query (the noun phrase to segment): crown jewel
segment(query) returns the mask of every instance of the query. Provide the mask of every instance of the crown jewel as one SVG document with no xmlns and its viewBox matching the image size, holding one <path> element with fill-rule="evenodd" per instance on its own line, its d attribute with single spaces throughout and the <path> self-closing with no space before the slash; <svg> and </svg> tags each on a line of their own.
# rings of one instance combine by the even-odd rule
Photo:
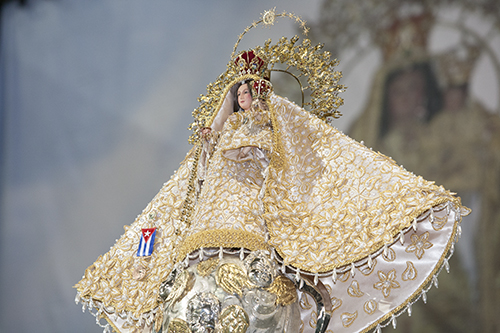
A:
<svg viewBox="0 0 500 333">
<path fill-rule="evenodd" d="M 239 72 L 239 75 L 252 74 L 260 76 L 263 76 L 266 66 L 265 62 L 260 57 L 256 56 L 253 50 L 248 51 L 244 51 L 239 54 L 234 62 Z"/>
</svg>

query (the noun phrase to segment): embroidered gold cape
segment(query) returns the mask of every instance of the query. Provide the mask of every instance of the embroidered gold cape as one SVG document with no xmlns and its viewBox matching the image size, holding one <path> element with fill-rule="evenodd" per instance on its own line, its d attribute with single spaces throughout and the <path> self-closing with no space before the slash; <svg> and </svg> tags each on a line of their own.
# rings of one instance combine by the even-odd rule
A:
<svg viewBox="0 0 500 333">
<path fill-rule="evenodd" d="M 121 237 L 111 249 L 86 270 L 83 278 L 76 286 L 79 300 L 97 311 L 97 316 L 104 316 L 120 333 L 136 327 L 149 327 L 160 314 L 158 293 L 160 285 L 167 277 L 175 265 L 183 261 L 189 253 L 201 248 L 219 248 L 274 249 L 282 259 L 282 263 L 300 274 L 311 274 L 321 278 L 328 287 L 332 297 L 333 311 L 337 311 L 338 319 L 331 319 L 334 331 L 368 329 L 394 314 L 419 294 L 441 266 L 454 241 L 460 216 L 468 213 L 454 194 L 405 170 L 389 158 L 360 144 L 288 100 L 272 94 L 268 102 L 273 134 L 279 145 L 269 143 L 270 135 L 263 132 L 251 142 L 236 142 L 238 127 L 229 120 L 222 126 L 218 142 L 206 156 L 211 156 L 197 169 L 204 168 L 203 184 L 197 194 L 189 226 L 181 223 L 181 215 L 196 155 L 191 151 L 175 173 Z M 136 258 L 141 228 L 155 226 L 157 230 L 154 252 L 149 259 Z M 223 152 L 251 145 L 265 155 L 240 161 L 225 157 Z M 303 310 L 315 318 L 306 296 L 300 299 Z M 434 252 L 426 262 L 420 260 L 431 247 Z M 417 225 L 425 222 L 424 233 L 416 233 Z M 375 298 L 366 292 L 368 288 L 380 294 Z M 355 280 L 355 272 L 365 279 Z M 418 270 L 424 272 L 416 279 Z M 410 282 L 403 288 L 403 280 Z M 394 260 L 401 253 L 401 259 Z"/>
</svg>

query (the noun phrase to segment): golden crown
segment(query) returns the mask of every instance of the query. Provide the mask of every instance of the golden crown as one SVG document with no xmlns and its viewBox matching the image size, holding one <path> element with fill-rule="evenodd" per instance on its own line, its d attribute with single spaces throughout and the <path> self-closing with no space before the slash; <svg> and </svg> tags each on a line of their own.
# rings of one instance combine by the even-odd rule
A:
<svg viewBox="0 0 500 333">
<path fill-rule="evenodd" d="M 264 77 L 263 76 L 266 69 L 266 65 L 263 59 L 255 55 L 255 53 L 252 50 L 248 51 L 244 51 L 239 54 L 236 58 L 234 62 L 235 66 L 239 69 L 239 75 L 253 74 Z"/>
<path fill-rule="evenodd" d="M 271 82 L 266 79 L 261 79 L 253 81 L 251 88 L 253 97 L 266 100 L 269 96 L 273 89 Z"/>
</svg>

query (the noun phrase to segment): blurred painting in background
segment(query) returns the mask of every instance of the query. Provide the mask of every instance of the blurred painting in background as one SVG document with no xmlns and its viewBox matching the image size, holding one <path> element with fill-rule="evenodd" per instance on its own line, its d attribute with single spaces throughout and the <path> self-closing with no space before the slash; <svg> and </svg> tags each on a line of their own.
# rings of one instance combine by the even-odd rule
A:
<svg viewBox="0 0 500 333">
<path fill-rule="evenodd" d="M 380 59 L 365 106 L 348 131 L 351 136 L 368 146 L 389 156 L 412 172 L 458 193 L 465 205 L 473 209 L 473 215 L 464 220 L 462 237 L 450 265 L 452 274 L 441 273 L 439 284 L 429 292 L 427 306 L 421 300 L 415 303 L 410 317 L 404 315 L 398 318 L 398 332 L 498 332 L 500 328 L 500 181 L 500 118 L 499 107 L 488 107 L 472 93 L 470 88 L 480 61 L 496 79 L 496 99 L 498 95 L 500 72 L 500 54 L 490 46 L 500 38 L 500 3 L 496 1 L 411 1 L 361 1 L 328 0 L 323 2 L 319 21 L 315 23 L 312 32 L 315 39 L 324 43 L 334 56 L 354 67 L 375 49 Z M 350 58 L 341 55 L 350 50 Z M 433 38 L 440 42 L 431 46 Z"/>
</svg>

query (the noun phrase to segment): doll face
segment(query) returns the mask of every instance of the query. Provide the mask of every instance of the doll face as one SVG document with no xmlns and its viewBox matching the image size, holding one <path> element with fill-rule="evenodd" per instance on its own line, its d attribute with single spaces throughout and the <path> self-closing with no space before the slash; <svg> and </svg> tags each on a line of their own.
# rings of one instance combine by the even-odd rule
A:
<svg viewBox="0 0 500 333">
<path fill-rule="evenodd" d="M 243 110 L 247 111 L 251 107 L 252 103 L 252 98 L 248 84 L 242 84 L 238 89 L 237 94 L 238 104 Z"/>
</svg>

